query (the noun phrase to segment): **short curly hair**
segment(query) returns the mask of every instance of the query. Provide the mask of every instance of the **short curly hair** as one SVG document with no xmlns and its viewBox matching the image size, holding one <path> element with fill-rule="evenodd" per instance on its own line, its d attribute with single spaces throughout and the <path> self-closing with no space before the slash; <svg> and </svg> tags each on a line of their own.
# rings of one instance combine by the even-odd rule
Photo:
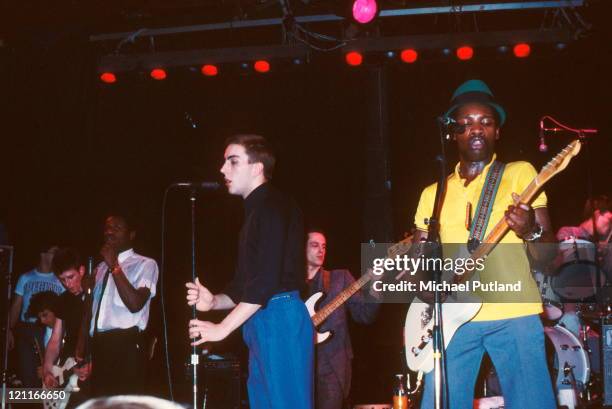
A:
<svg viewBox="0 0 612 409">
<path fill-rule="evenodd" d="M 584 218 L 591 218 L 594 211 L 599 210 L 602 215 L 609 211 L 612 211 L 612 202 L 609 197 L 610 196 L 604 195 L 599 195 L 592 198 L 588 199 L 585 205 L 584 212 Z"/>
<path fill-rule="evenodd" d="M 27 317 L 37 317 L 39 313 L 45 310 L 49 310 L 57 314 L 58 310 L 58 306 L 59 296 L 55 293 L 51 291 L 46 291 L 42 292 L 39 292 L 33 295 L 30 301 L 27 313 Z"/>
</svg>

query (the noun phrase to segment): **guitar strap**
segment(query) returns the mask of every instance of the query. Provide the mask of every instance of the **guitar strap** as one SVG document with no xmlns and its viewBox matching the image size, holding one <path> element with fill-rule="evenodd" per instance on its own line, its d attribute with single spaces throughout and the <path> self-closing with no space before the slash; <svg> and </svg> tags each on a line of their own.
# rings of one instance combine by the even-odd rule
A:
<svg viewBox="0 0 612 409">
<path fill-rule="evenodd" d="M 322 272 L 323 290 L 326 294 L 327 293 L 329 292 L 330 284 L 330 271 L 323 269 L 320 271 Z"/>
<path fill-rule="evenodd" d="M 468 250 L 472 253 L 480 244 L 484 237 L 489 220 L 491 212 L 495 199 L 503 174 L 506 165 L 498 161 L 494 161 L 490 167 L 481 193 L 475 215 L 471 224 L 469 238 L 467 244 Z"/>
</svg>

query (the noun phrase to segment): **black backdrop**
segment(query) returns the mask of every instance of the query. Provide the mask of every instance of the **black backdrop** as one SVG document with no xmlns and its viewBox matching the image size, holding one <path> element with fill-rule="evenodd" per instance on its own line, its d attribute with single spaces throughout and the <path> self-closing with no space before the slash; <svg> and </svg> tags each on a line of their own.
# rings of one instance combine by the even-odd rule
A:
<svg viewBox="0 0 612 409">
<path fill-rule="evenodd" d="M 276 145 L 279 161 L 274 183 L 297 198 L 309 223 L 324 227 L 328 233 L 328 267 L 346 267 L 359 271 L 359 247 L 362 240 L 365 151 L 363 147 L 369 114 L 368 93 L 374 86 L 367 72 L 378 67 L 347 68 L 338 54 L 337 64 L 315 65 L 273 72 L 263 76 L 252 74 L 205 78 L 188 70 L 173 71 L 165 82 L 157 82 L 135 76 L 108 87 L 95 79 L 94 54 L 87 44 L 77 41 L 46 43 L 31 38 L 1 52 L 2 126 L 0 217 L 6 222 L 10 242 L 16 247 L 16 274 L 34 266 L 39 242 L 55 241 L 76 246 L 85 254 L 96 254 L 100 242 L 102 218 L 109 209 L 126 208 L 136 214 L 140 225 L 136 249 L 160 260 L 161 199 L 166 185 L 177 180 L 219 180 L 224 136 L 236 131 L 262 133 Z M 421 189 L 435 179 L 433 158 L 439 149 L 434 118 L 445 110 L 452 90 L 466 78 L 484 78 L 509 114 L 498 149 L 501 160 L 529 160 L 538 168 L 570 140 L 566 137 L 550 138 L 550 154 L 538 153 L 537 126 L 539 117 L 547 113 L 573 126 L 600 128 L 600 133 L 592 139 L 590 161 L 584 152 L 547 189 L 554 226 L 579 222 L 587 192 L 586 173 L 591 166 L 595 193 L 610 193 L 610 94 L 612 68 L 609 37 L 605 31 L 573 45 L 563 52 L 534 55 L 525 60 L 492 56 L 461 63 L 454 60 L 421 61 L 411 66 L 386 65 L 382 68 L 387 80 L 393 220 L 397 240 L 410 228 Z M 355 401 L 383 400 L 389 396 L 392 374 L 404 368 L 401 359 L 401 334 L 406 305 L 384 306 L 377 322 L 369 327 L 353 327 L 356 352 L 353 396 Z M 188 354 L 186 323 L 189 311 L 184 304 L 183 283 L 190 278 L 189 239 L 189 200 L 186 192 L 172 192 L 168 199 L 165 286 L 174 382 L 183 383 L 183 366 Z M 219 290 L 230 277 L 242 212 L 240 201 L 221 193 L 199 195 L 197 204 L 198 270 L 201 280 Z M 217 347 L 217 351 L 243 353 L 238 333 Z M 163 382 L 160 358 L 156 359 L 155 384 Z M 166 394 L 160 385 L 156 393 Z"/>
</svg>

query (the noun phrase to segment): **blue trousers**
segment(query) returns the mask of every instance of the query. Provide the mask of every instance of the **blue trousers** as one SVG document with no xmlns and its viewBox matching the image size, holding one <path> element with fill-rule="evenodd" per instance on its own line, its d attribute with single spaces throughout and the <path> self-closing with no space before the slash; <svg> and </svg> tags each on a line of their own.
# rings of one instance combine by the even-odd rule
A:
<svg viewBox="0 0 612 409">
<path fill-rule="evenodd" d="M 446 355 L 449 401 L 449 409 L 472 409 L 475 385 L 484 352 L 488 353 L 495 367 L 502 389 L 506 409 L 556 409 L 556 404 L 546 360 L 543 328 L 539 316 L 532 315 L 523 317 L 491 321 L 470 322 L 459 328 L 447 348 Z M 425 388 L 420 409 L 433 409 L 433 370 L 425 378 Z"/>
<path fill-rule="evenodd" d="M 243 337 L 249 349 L 249 376 L 247 384 L 249 397 L 250 409 L 313 409 L 314 332 L 311 319 L 304 304 L 301 300 L 297 291 L 278 294 L 272 297 L 266 306 L 255 313 L 243 326 Z"/>
</svg>

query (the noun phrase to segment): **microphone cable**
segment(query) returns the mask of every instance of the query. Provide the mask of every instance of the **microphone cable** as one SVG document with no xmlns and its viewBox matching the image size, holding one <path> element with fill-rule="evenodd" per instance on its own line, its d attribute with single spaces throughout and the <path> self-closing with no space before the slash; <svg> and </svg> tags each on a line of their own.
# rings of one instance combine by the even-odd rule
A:
<svg viewBox="0 0 612 409">
<path fill-rule="evenodd" d="M 165 297 L 165 287 L 164 283 L 165 279 L 165 241 L 166 219 L 166 209 L 168 192 L 172 187 L 167 187 L 164 192 L 162 203 L 161 236 L 161 258 L 160 262 L 161 266 L 160 271 L 160 285 L 161 295 L 160 300 L 162 316 L 162 324 L 163 330 L 166 373 L 170 398 L 170 400 L 174 402 L 173 386 L 172 382 L 168 341 L 168 334 L 166 310 Z"/>
</svg>

